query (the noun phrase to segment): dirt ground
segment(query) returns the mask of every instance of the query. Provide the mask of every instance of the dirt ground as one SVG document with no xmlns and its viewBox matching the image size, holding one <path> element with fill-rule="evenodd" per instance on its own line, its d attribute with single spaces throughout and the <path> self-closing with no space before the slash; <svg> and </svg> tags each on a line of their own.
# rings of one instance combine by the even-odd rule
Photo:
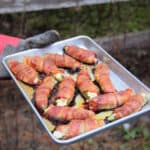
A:
<svg viewBox="0 0 150 150">
<path fill-rule="evenodd" d="M 31 109 L 25 101 L 19 91 L 11 80 L 0 80 L 0 90 L 1 88 L 0 97 L 1 102 L 0 105 L 0 149 L 3 150 L 31 150 L 29 149 L 36 150 L 46 150 L 50 149 L 57 150 L 57 149 L 62 150 L 106 150 L 130 150 L 134 149 L 139 150 L 148 150 L 150 146 L 150 123 L 149 125 L 150 114 L 146 114 L 135 120 L 130 122 L 130 128 L 126 129 L 121 125 L 119 126 L 99 134 L 95 136 L 70 145 L 62 146 L 56 144 L 50 139 L 45 131 L 36 118 Z M 111 55 L 115 57 L 120 62 L 128 69 L 147 85 L 150 86 L 150 77 L 149 79 L 150 71 L 150 49 L 145 49 L 141 50 L 135 49 L 137 50 L 125 50 L 121 52 L 117 51 L 111 53 Z"/>
</svg>

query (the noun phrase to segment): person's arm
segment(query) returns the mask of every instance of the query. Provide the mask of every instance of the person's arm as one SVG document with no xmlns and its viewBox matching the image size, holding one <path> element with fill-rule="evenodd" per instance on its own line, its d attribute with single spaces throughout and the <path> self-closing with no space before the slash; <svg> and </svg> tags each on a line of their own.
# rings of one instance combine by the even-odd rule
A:
<svg viewBox="0 0 150 150">
<path fill-rule="evenodd" d="M 3 57 L 4 57 L 11 54 L 16 53 L 20 51 L 23 51 L 32 48 L 40 48 L 51 44 L 59 40 L 60 36 L 58 32 L 55 30 L 49 30 L 41 34 L 36 35 L 32 37 L 26 38 L 28 39 L 23 39 L 15 37 L 3 35 L 1 35 L 2 37 L 0 39 L 0 71 L 0 78 L 10 77 L 8 73 L 3 66 L 3 64 L 1 62 Z"/>
</svg>

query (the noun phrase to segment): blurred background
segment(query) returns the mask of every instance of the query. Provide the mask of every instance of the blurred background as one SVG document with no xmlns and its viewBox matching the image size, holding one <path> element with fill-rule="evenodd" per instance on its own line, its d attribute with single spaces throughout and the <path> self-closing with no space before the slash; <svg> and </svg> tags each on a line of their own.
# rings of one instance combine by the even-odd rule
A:
<svg viewBox="0 0 150 150">
<path fill-rule="evenodd" d="M 52 29 L 58 30 L 61 36 L 61 39 L 69 38 L 73 36 L 82 35 L 87 35 L 91 37 L 99 44 L 103 47 L 114 57 L 130 71 L 147 85 L 150 86 L 150 0 L 133 0 L 129 1 L 125 0 L 118 0 L 118 2 L 105 0 L 75 0 L 68 1 L 70 0 L 47 0 L 43 1 L 37 0 L 2 0 L 0 3 L 0 33 L 22 38 L 26 38 L 43 32 Z M 146 114 L 124 126 L 121 125 L 95 136 L 67 146 L 61 146 L 54 143 L 48 136 L 48 135 L 38 121 L 30 108 L 14 84 L 11 79 L 0 79 L 0 86 L 0 150 L 49 150 L 47 149 L 71 150 L 131 150 L 136 148 L 136 150 L 150 150 L 150 114 Z"/>
</svg>

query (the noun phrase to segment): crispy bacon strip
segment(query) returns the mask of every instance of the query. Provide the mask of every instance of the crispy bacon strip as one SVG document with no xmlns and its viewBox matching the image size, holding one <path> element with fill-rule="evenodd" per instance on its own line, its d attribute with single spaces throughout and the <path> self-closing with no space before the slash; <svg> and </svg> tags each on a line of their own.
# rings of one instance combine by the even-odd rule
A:
<svg viewBox="0 0 150 150">
<path fill-rule="evenodd" d="M 44 61 L 42 56 L 25 56 L 23 59 L 23 63 L 28 65 L 33 68 L 37 71 L 39 72 L 43 72 L 44 68 L 43 70 L 43 63 Z"/>
<path fill-rule="evenodd" d="M 80 120 L 88 118 L 94 116 L 94 112 L 92 112 L 92 111 L 81 108 L 70 107 L 66 106 L 58 106 L 50 105 L 45 111 L 44 115 L 48 118 L 60 121 L 64 121 L 76 119 L 80 119 Z"/>
<path fill-rule="evenodd" d="M 125 104 L 120 107 L 115 109 L 113 112 L 113 114 L 107 119 L 109 120 L 113 120 L 122 118 L 131 114 L 138 111 L 147 103 L 148 99 L 150 99 L 150 95 L 142 94 L 136 94 L 138 95 L 131 96 Z"/>
<path fill-rule="evenodd" d="M 27 65 L 20 62 L 13 60 L 15 61 L 10 61 L 9 64 L 9 66 L 12 72 L 13 72 L 17 79 L 22 81 L 28 84 L 35 85 L 39 83 L 40 82 L 38 74 L 33 68 Z"/>
<path fill-rule="evenodd" d="M 59 83 L 58 91 L 54 99 L 55 99 L 56 105 L 61 106 L 65 106 L 69 104 L 72 100 L 74 96 L 75 90 L 75 81 L 70 77 L 64 77 L 60 84 Z"/>
<path fill-rule="evenodd" d="M 57 68 L 57 67 L 53 61 L 45 57 L 39 56 L 26 56 L 23 61 L 24 63 L 32 67 L 36 70 L 40 72 L 43 72 L 48 75 L 51 74 L 58 80 L 61 80 L 63 76 L 64 70 L 62 69 Z"/>
<path fill-rule="evenodd" d="M 66 139 L 77 136 L 78 135 L 89 131 L 104 125 L 105 124 L 104 120 L 98 120 L 90 118 L 83 120 L 72 120 L 69 124 L 63 125 L 59 125 L 57 126 L 55 131 L 53 132 L 55 133 L 53 133 L 56 138 L 61 138 Z"/>
<path fill-rule="evenodd" d="M 85 98 L 89 99 L 98 95 L 99 93 L 99 89 L 91 80 L 87 70 L 86 69 L 82 69 L 78 74 L 77 79 L 77 87 L 78 87 L 80 91 L 83 95 Z"/>
<path fill-rule="evenodd" d="M 115 108 L 123 104 L 127 101 L 130 96 L 134 94 L 134 90 L 129 88 L 127 89 L 126 90 L 113 93 L 109 93 L 101 95 L 98 96 L 88 100 L 88 104 L 90 109 L 94 111 L 105 109 L 110 109 Z"/>
<path fill-rule="evenodd" d="M 46 77 L 43 81 L 42 84 L 40 84 L 37 88 L 35 92 L 35 103 L 37 107 L 39 110 L 43 110 L 47 108 L 48 104 L 48 99 L 49 95 L 51 92 L 56 83 L 56 80 L 51 76 Z"/>
<path fill-rule="evenodd" d="M 97 61 L 97 57 L 95 53 L 93 51 L 84 49 L 76 46 L 74 45 L 67 45 L 69 46 L 65 46 L 64 49 L 67 54 L 80 61 L 84 63 L 91 64 L 95 64 Z"/>
<path fill-rule="evenodd" d="M 77 61 L 71 57 L 67 55 L 63 54 L 64 55 L 56 54 L 48 53 L 44 56 L 47 58 L 51 59 L 56 65 L 56 66 L 64 68 L 68 68 L 74 70 L 78 70 L 76 69 L 80 68 L 80 66 L 81 64 Z"/>
<path fill-rule="evenodd" d="M 103 63 L 99 63 L 101 64 L 97 64 L 95 70 L 94 75 L 97 82 L 101 88 L 104 93 L 108 93 L 115 92 L 115 89 L 111 81 L 109 74 L 109 69 L 107 65 Z"/>
</svg>

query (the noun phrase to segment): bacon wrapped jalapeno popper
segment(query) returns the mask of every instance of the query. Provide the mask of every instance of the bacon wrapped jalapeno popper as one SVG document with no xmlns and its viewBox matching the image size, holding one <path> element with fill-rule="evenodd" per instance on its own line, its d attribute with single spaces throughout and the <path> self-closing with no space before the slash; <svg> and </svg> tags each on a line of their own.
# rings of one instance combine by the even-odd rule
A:
<svg viewBox="0 0 150 150">
<path fill-rule="evenodd" d="M 35 103 L 38 109 L 43 111 L 45 109 L 48 107 L 48 99 L 49 95 L 54 87 L 56 83 L 56 80 L 51 76 L 47 76 L 49 77 L 46 77 L 43 81 L 37 88 L 35 92 Z"/>
<path fill-rule="evenodd" d="M 81 119 L 79 120 L 85 119 L 91 117 L 93 117 L 95 115 L 93 111 L 92 113 L 92 111 L 81 108 L 70 107 L 66 106 L 58 106 L 50 105 L 45 111 L 44 113 L 45 117 L 56 120 L 61 121 L 67 121 L 75 119 Z"/>
<path fill-rule="evenodd" d="M 82 69 L 78 74 L 77 79 L 77 87 L 78 87 L 80 91 L 83 95 L 85 98 L 90 99 L 93 97 L 97 96 L 99 93 L 99 88 L 94 84 L 90 78 L 90 77 L 87 70 L 86 69 Z"/>
<path fill-rule="evenodd" d="M 74 79 L 73 79 L 70 77 L 64 77 L 62 81 L 61 81 L 59 85 L 58 90 L 55 97 L 54 98 L 57 106 L 65 106 L 69 104 L 72 100 L 74 96 L 75 92 L 75 83 Z"/>
<path fill-rule="evenodd" d="M 68 45 L 64 47 L 64 51 L 69 55 L 78 60 L 84 63 L 91 64 L 95 64 L 98 60 L 96 55 L 93 51 L 84 49 L 74 45 Z"/>
<path fill-rule="evenodd" d="M 109 73 L 109 69 L 107 65 L 103 63 L 99 63 L 101 64 L 97 64 L 95 70 L 94 75 L 97 82 L 101 88 L 104 93 L 108 93 L 115 92 L 115 89 L 110 78 Z"/>
<path fill-rule="evenodd" d="M 13 60 L 15 61 L 10 61 L 9 64 L 9 66 L 12 72 L 13 72 L 17 79 L 31 85 L 35 85 L 39 83 L 40 82 L 38 74 L 33 68 L 27 65 L 20 62 Z"/>
<path fill-rule="evenodd" d="M 104 125 L 105 124 L 104 120 L 98 120 L 90 118 L 83 120 L 72 120 L 69 124 L 63 125 L 58 125 L 56 128 L 56 129 L 53 134 L 55 137 L 59 139 L 60 138 L 66 139 L 77 136 L 77 135 L 87 132 L 91 130 L 99 127 Z"/>
<path fill-rule="evenodd" d="M 45 57 L 41 56 L 26 56 L 23 61 L 24 63 L 30 66 L 36 70 L 40 72 L 44 72 L 47 75 L 52 74 L 56 79 L 60 81 L 61 79 L 62 81 L 64 71 L 63 69 L 57 68 L 57 67 L 53 61 Z"/>
<path fill-rule="evenodd" d="M 123 105 L 121 107 L 117 108 L 113 111 L 113 114 L 107 119 L 110 120 L 114 120 L 122 118 L 131 114 L 138 111 L 147 103 L 148 99 L 150 99 L 150 95 L 144 94 L 139 94 L 129 97 L 128 101 Z"/>
<path fill-rule="evenodd" d="M 115 108 L 125 103 L 128 99 L 128 98 L 134 94 L 134 90 L 129 88 L 130 89 L 125 89 L 127 90 L 111 93 L 109 93 L 101 95 L 98 96 L 88 100 L 89 109 L 95 111 L 105 109 L 110 109 Z"/>
<path fill-rule="evenodd" d="M 78 70 L 76 69 L 80 68 L 80 64 L 81 66 L 80 62 L 77 61 L 71 57 L 67 55 L 63 54 L 64 55 L 56 54 L 48 53 L 44 56 L 49 59 L 50 59 L 54 62 L 56 66 L 64 68 L 68 68 L 74 70 Z"/>
</svg>

